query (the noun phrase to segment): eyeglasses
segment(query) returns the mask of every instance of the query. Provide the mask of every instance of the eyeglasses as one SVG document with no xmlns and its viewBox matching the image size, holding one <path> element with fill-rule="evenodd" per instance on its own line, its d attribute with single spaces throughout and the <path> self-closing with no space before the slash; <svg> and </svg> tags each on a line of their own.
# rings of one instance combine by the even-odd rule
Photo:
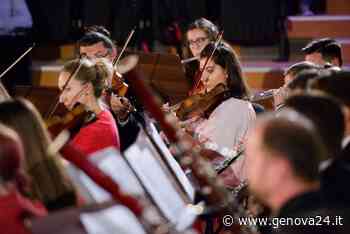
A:
<svg viewBox="0 0 350 234">
<path fill-rule="evenodd" d="M 192 46 L 196 45 L 199 46 L 203 44 L 208 38 L 209 37 L 200 37 L 195 40 L 189 40 L 188 42 L 188 46 Z"/>
<path fill-rule="evenodd" d="M 100 52 L 98 52 L 89 56 L 85 53 L 80 54 L 80 58 L 96 59 L 105 58 L 110 54 L 108 50 L 105 54 L 103 54 Z"/>
</svg>

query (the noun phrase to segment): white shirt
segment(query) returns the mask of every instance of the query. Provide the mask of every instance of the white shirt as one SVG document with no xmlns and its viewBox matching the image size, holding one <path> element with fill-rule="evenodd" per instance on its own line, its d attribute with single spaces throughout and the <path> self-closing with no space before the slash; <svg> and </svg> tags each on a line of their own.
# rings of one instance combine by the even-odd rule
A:
<svg viewBox="0 0 350 234">
<path fill-rule="evenodd" d="M 32 22 L 32 18 L 28 8 L 26 4 L 25 0 L 0 0 L 1 1 L 0 6 L 0 35 L 7 35 L 14 31 L 17 28 L 31 28 L 33 23 Z"/>
<path fill-rule="evenodd" d="M 195 131 L 198 135 L 199 141 L 203 143 L 211 149 L 216 151 L 227 157 L 232 157 L 239 151 L 243 149 L 243 143 L 245 142 L 248 131 L 252 128 L 256 118 L 256 115 L 253 106 L 248 102 L 240 99 L 230 98 L 222 103 L 213 111 L 208 119 L 203 121 L 196 127 Z M 243 181 L 245 178 L 245 157 L 242 155 L 230 166 L 239 180 Z"/>
</svg>

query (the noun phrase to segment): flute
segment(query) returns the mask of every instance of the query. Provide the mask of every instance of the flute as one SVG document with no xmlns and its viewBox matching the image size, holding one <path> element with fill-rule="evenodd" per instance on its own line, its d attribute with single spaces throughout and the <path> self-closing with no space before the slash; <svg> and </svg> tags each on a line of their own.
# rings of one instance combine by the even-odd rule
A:
<svg viewBox="0 0 350 234">
<path fill-rule="evenodd" d="M 181 60 L 181 64 L 185 64 L 196 60 L 199 60 L 199 56 L 195 56 L 193 57 Z"/>
</svg>

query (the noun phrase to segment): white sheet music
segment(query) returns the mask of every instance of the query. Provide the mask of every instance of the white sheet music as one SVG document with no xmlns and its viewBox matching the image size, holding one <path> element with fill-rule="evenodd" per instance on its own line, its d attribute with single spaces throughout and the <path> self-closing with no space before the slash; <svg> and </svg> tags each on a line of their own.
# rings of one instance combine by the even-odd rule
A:
<svg viewBox="0 0 350 234">
<path fill-rule="evenodd" d="M 194 201 L 194 198 L 195 192 L 193 187 L 186 176 L 184 172 L 167 147 L 161 137 L 154 125 L 152 123 L 148 126 L 150 126 L 150 133 L 154 140 L 157 144 L 165 156 L 165 157 L 173 171 L 175 173 L 181 184 L 185 190 L 191 201 Z"/>
<path fill-rule="evenodd" d="M 146 233 L 142 226 L 132 212 L 124 206 L 117 205 L 112 207 L 105 209 L 101 211 L 84 213 L 80 215 L 80 219 L 85 229 L 88 234 L 109 234 L 113 233 L 124 234 L 144 234 Z"/>
<path fill-rule="evenodd" d="M 97 152 L 90 156 L 89 160 L 96 165 L 105 173 L 110 176 L 113 180 L 117 182 L 123 192 L 133 195 L 144 195 L 144 191 L 142 187 L 139 183 L 136 177 L 118 151 L 112 148 L 108 148 L 101 151 Z M 98 203 L 107 201 L 112 199 L 111 195 L 93 181 L 82 171 L 78 169 L 71 165 L 69 169 L 69 173 L 75 184 L 82 193 L 82 194 L 87 201 L 92 203 L 96 202 Z"/>
<path fill-rule="evenodd" d="M 124 154 L 148 191 L 157 205 L 168 220 L 175 226 L 178 231 L 182 231 L 190 225 L 194 220 L 196 216 L 193 212 L 188 212 L 187 204 L 183 199 L 159 164 L 159 163 L 152 154 L 151 150 L 146 145 L 142 145 L 142 140 L 140 140 L 141 134 L 137 143 L 131 146 Z"/>
</svg>

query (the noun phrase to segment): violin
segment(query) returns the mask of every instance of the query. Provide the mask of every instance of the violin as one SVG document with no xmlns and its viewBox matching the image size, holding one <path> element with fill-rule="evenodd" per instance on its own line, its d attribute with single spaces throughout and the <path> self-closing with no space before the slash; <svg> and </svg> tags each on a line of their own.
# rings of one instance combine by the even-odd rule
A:
<svg viewBox="0 0 350 234">
<path fill-rule="evenodd" d="M 196 115 L 203 117 L 208 118 L 218 105 L 230 97 L 230 93 L 224 84 L 218 84 L 215 88 L 210 91 L 206 93 L 193 95 L 181 102 L 176 111 L 176 115 L 181 121 L 185 120 Z"/>
<path fill-rule="evenodd" d="M 45 121 L 47 128 L 53 137 L 55 137 L 61 132 L 66 129 L 70 132 L 71 136 L 75 135 L 83 125 L 90 123 L 96 120 L 96 116 L 91 112 L 86 111 L 86 109 L 80 104 L 75 105 L 73 109 L 66 112 L 60 116 L 57 115 L 53 116 L 59 104 L 59 99 L 61 95 L 64 91 L 73 77 L 78 73 L 81 67 L 82 63 L 80 61 L 78 65 L 75 69 L 70 75 L 64 85 L 61 91 L 58 93 L 54 103 L 50 107 L 48 111 L 45 115 Z"/>
<path fill-rule="evenodd" d="M 95 113 L 86 111 L 84 107 L 80 104 L 79 104 L 71 110 L 66 112 L 64 115 L 60 116 L 56 115 L 50 118 L 45 120 L 46 125 L 49 132 L 51 133 L 52 137 L 55 137 L 66 128 L 70 133 L 71 137 L 78 133 L 79 129 L 85 125 L 89 124 L 96 120 L 96 116 Z"/>
<path fill-rule="evenodd" d="M 178 116 L 180 120 L 185 120 L 188 115 L 189 114 L 195 111 L 206 115 L 204 117 L 208 117 L 213 110 L 227 97 L 228 92 L 224 92 L 223 88 L 222 86 L 214 88 L 213 92 L 205 93 L 205 86 L 202 80 L 202 76 L 205 69 L 209 61 L 213 56 L 222 39 L 223 31 L 221 31 L 218 36 L 213 50 L 210 55 L 206 59 L 203 68 L 198 70 L 195 76 L 195 84 L 193 88 L 189 93 L 189 97 L 183 101 L 169 108 L 172 111 L 176 111 L 176 115 Z"/>
<path fill-rule="evenodd" d="M 214 49 L 210 55 L 206 60 L 202 69 L 198 69 L 200 70 L 196 73 L 194 78 L 195 84 L 193 88 L 189 93 L 190 96 L 193 95 L 201 93 L 205 88 L 205 86 L 202 80 L 202 76 L 205 69 L 209 61 L 213 56 L 219 45 L 222 40 L 223 35 L 223 31 L 221 31 L 218 35 L 215 41 L 215 45 Z"/>
<path fill-rule="evenodd" d="M 234 199 L 224 187 L 222 181 L 217 177 L 215 172 L 208 161 L 203 158 L 199 149 L 195 145 L 193 141 L 186 141 L 188 140 L 176 124 L 176 120 L 171 120 L 165 116 L 152 94 L 150 90 L 143 82 L 136 71 L 132 71 L 128 74 L 130 78 L 130 83 L 137 92 L 136 93 L 154 119 L 158 122 L 164 133 L 176 151 L 175 157 L 178 158 L 181 166 L 190 169 L 200 189 L 200 194 L 204 196 L 206 202 L 207 208 L 218 211 L 227 211 L 231 213 L 234 220 L 238 220 L 238 217 L 247 217 L 245 211 L 238 202 L 238 201 Z M 252 226 L 241 226 L 238 224 L 233 223 L 233 226 L 240 231 L 247 233 L 255 233 Z"/>
</svg>

